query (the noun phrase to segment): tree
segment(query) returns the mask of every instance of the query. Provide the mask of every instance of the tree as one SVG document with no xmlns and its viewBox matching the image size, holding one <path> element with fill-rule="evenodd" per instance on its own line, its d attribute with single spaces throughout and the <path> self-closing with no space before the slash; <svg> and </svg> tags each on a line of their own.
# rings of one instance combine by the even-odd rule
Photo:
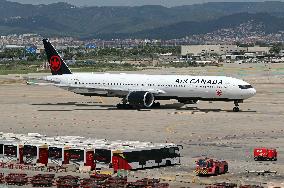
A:
<svg viewBox="0 0 284 188">
<path fill-rule="evenodd" d="M 276 54 L 275 55 L 279 54 L 282 49 L 282 44 L 280 43 L 276 44 L 274 44 L 270 50 L 271 55 L 272 54 Z"/>
</svg>

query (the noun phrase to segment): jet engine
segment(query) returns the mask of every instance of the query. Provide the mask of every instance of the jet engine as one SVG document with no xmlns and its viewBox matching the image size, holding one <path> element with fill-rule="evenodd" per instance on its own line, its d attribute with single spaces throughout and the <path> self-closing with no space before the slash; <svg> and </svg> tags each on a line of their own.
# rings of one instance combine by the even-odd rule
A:
<svg viewBox="0 0 284 188">
<path fill-rule="evenodd" d="M 150 108 L 154 103 L 154 95 L 152 93 L 143 91 L 136 91 L 134 92 L 130 92 L 127 97 L 127 102 L 131 105 L 138 106 L 142 106 L 148 108 Z"/>
</svg>

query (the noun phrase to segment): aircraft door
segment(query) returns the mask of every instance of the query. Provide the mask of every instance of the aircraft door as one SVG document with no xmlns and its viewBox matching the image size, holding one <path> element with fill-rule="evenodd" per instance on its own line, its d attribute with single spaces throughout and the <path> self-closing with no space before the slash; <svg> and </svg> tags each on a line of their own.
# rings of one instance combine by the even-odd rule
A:
<svg viewBox="0 0 284 188">
<path fill-rule="evenodd" d="M 236 91 L 234 91 L 234 86 L 227 80 L 226 80 L 223 86 L 218 90 L 221 90 L 222 96 L 222 97 L 227 98 L 231 98 L 231 96 L 233 96 Z M 218 92 L 217 90 L 217 94 L 218 96 Z"/>
</svg>

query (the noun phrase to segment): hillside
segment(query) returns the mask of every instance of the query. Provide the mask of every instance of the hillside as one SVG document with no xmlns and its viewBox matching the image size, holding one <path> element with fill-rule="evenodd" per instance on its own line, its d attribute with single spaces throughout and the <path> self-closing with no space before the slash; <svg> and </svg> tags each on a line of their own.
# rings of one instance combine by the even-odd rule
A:
<svg viewBox="0 0 284 188">
<path fill-rule="evenodd" d="M 284 31 L 284 18 L 280 18 L 264 13 L 251 14 L 247 13 L 238 13 L 231 15 L 222 17 L 218 19 L 209 21 L 199 22 L 182 22 L 175 24 L 150 30 L 143 31 L 132 34 L 125 34 L 124 38 L 125 37 L 129 37 L 134 36 L 144 38 L 159 38 L 166 39 L 179 38 L 184 37 L 190 35 L 195 35 L 209 33 L 222 29 L 234 29 L 238 27 L 243 24 L 250 22 L 250 26 L 251 25 L 255 26 L 252 28 L 245 28 L 243 30 L 250 29 L 250 32 L 263 32 L 268 34 L 272 33 L 276 33 L 280 31 Z M 261 25 L 261 28 L 257 27 L 257 25 Z"/>
<path fill-rule="evenodd" d="M 59 3 L 47 5 L 31 5 L 14 3 L 4 0 L 0 0 L 0 34 L 20 33 L 35 32 L 46 36 L 55 35 L 68 35 L 86 38 L 91 37 L 105 37 L 109 38 L 120 37 L 153 37 L 157 38 L 174 37 L 182 37 L 188 34 L 201 34 L 222 27 L 226 27 L 246 21 L 252 17 L 258 21 L 268 24 L 267 31 L 274 32 L 282 28 L 280 22 L 284 16 L 284 2 L 267 2 L 249 3 L 245 2 L 237 3 L 207 3 L 199 5 L 184 6 L 169 8 L 158 6 L 120 7 L 83 7 L 79 8 L 65 3 Z"/>
</svg>

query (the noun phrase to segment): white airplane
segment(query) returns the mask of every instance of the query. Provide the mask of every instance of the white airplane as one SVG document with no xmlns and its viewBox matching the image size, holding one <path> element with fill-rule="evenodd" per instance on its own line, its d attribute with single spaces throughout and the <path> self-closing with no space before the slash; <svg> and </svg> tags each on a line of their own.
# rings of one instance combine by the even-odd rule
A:
<svg viewBox="0 0 284 188">
<path fill-rule="evenodd" d="M 179 103 L 190 104 L 196 103 L 200 100 L 207 101 L 230 101 L 234 102 L 235 106 L 233 109 L 234 112 L 239 112 L 239 103 L 240 103 L 256 94 L 256 90 L 247 82 L 234 78 L 222 76 L 198 76 L 176 75 L 156 75 L 134 74 L 112 74 L 76 73 L 72 73 L 58 53 L 52 45 L 46 38 L 43 42 L 52 73 L 52 76 L 47 76 L 43 79 L 57 86 L 72 92 L 86 96 L 94 96 L 117 97 L 122 98 L 122 104 L 117 105 L 118 108 L 149 108 L 161 106 L 156 100 L 165 100 L 176 99 Z"/>
</svg>

